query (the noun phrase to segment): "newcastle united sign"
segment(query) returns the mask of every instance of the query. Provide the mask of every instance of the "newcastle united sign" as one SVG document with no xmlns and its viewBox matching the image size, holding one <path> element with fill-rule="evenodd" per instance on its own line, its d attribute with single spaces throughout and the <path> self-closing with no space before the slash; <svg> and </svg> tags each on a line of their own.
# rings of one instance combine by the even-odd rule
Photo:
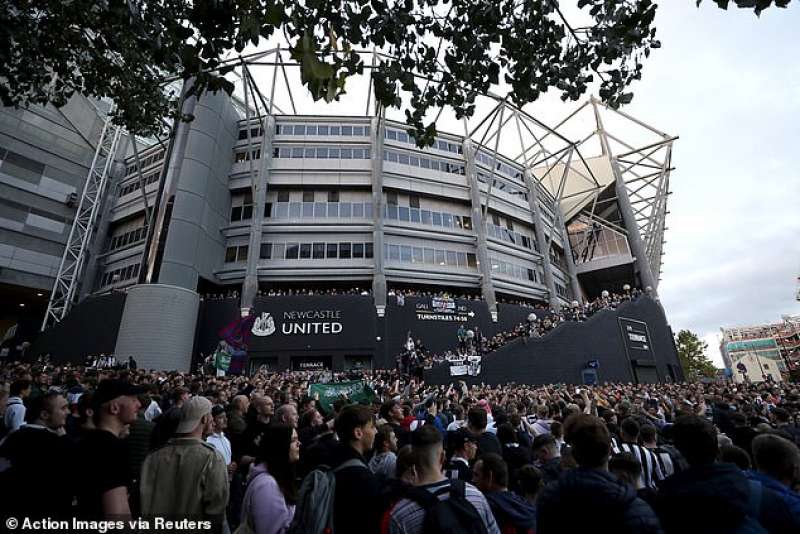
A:
<svg viewBox="0 0 800 534">
<path fill-rule="evenodd" d="M 301 311 L 286 311 L 282 313 L 280 331 L 283 335 L 336 335 L 342 333 L 341 310 L 303 310 Z M 275 320 L 269 312 L 262 312 L 253 324 L 252 333 L 259 337 L 269 336 L 276 332 Z"/>
</svg>

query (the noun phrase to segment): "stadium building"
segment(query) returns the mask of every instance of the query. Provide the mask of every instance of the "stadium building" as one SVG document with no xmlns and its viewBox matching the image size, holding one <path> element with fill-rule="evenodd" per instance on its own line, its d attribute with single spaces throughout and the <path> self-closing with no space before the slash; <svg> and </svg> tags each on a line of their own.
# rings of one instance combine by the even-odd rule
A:
<svg viewBox="0 0 800 534">
<path fill-rule="evenodd" d="M 763 381 L 767 377 L 775 381 L 781 381 L 800 371 L 800 316 L 782 316 L 781 322 L 745 327 L 721 328 L 722 338 L 720 349 L 728 375 L 738 382 L 742 382 L 746 379 L 755 382 Z"/>
<path fill-rule="evenodd" d="M 176 125 L 167 139 L 136 141 L 106 119 L 104 107 L 76 100 L 65 110 L 3 111 L 0 132 L 0 183 L 9 193 L 0 206 L 0 256 L 6 356 L 50 354 L 57 359 L 81 360 L 86 354 L 113 353 L 121 360 L 132 354 L 141 366 L 185 370 L 215 350 L 224 330 L 245 337 L 250 364 L 277 369 L 347 369 L 395 367 L 395 357 L 409 334 L 435 352 L 454 348 L 457 326 L 477 327 L 487 336 L 508 330 L 547 308 L 558 310 L 628 285 L 647 289 L 646 296 L 579 324 L 564 325 L 541 340 L 508 348 L 513 359 L 534 352 L 526 381 L 579 381 L 588 361 L 599 362 L 601 380 L 681 380 L 671 332 L 657 297 L 674 138 L 591 98 L 552 128 L 502 99 L 494 99 L 492 110 L 457 133 L 439 132 L 432 147 L 418 149 L 403 123 L 390 120 L 367 102 L 367 115 L 332 116 L 298 114 L 289 87 L 275 89 L 280 69 L 274 67 L 272 87 L 259 87 L 246 69 L 234 95 L 211 94 L 183 99 L 183 111 L 195 119 Z M 487 361 L 483 369 L 496 380 L 507 378 L 508 365 Z M 290 98 L 291 113 L 278 104 L 281 94 Z M 250 310 L 245 333 L 236 322 Z"/>
</svg>

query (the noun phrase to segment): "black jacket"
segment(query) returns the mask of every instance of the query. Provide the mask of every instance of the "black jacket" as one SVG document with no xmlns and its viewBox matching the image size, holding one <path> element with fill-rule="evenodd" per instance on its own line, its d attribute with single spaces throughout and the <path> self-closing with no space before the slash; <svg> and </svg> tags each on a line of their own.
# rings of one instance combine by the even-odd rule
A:
<svg viewBox="0 0 800 534">
<path fill-rule="evenodd" d="M 477 450 L 476 459 L 485 454 L 493 453 L 501 456 L 502 458 L 503 452 L 502 447 L 496 435 L 486 431 L 477 437 Z"/>
<path fill-rule="evenodd" d="M 367 468 L 365 459 L 351 447 L 339 443 L 332 453 L 331 467 L 335 468 L 347 461 L 353 459 L 360 459 L 366 465 L 348 467 L 336 472 L 336 484 L 334 502 L 334 533 L 379 533 L 383 513 L 387 505 L 381 486 L 379 478 Z"/>
<path fill-rule="evenodd" d="M 706 466 L 693 467 L 662 481 L 655 508 L 666 533 L 689 534 L 697 533 L 720 534 L 737 532 L 749 510 L 750 484 L 742 471 L 732 464 L 715 464 Z M 771 534 L 792 532 L 792 521 L 789 510 L 776 494 L 767 488 L 763 488 L 760 513 L 757 519 Z"/>
<path fill-rule="evenodd" d="M 509 527 L 514 529 L 515 532 L 522 534 L 535 531 L 536 525 L 536 508 L 514 493 L 509 491 L 486 492 L 485 496 L 501 531 L 505 532 Z"/>
<path fill-rule="evenodd" d="M 642 500 L 638 498 L 634 490 L 620 481 L 609 472 L 597 469 L 577 468 L 564 473 L 559 480 L 547 486 L 537 502 L 537 534 L 544 534 L 570 532 L 612 532 L 616 534 L 658 534 L 662 532 L 658 519 L 652 509 Z"/>
</svg>

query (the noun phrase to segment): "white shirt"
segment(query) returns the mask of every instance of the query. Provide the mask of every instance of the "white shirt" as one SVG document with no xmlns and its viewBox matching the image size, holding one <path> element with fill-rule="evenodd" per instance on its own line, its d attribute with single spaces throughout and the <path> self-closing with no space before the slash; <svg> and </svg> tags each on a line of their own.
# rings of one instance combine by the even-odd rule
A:
<svg viewBox="0 0 800 534">
<path fill-rule="evenodd" d="M 157 403 L 153 400 L 152 400 L 145 412 L 144 416 L 147 421 L 151 422 L 160 415 L 161 415 L 162 411 Z"/>
<path fill-rule="evenodd" d="M 232 459 L 231 448 L 231 444 L 228 438 L 223 433 L 213 433 L 207 438 L 207 442 L 213 446 L 223 457 L 226 465 L 230 465 Z"/>
<path fill-rule="evenodd" d="M 458 429 L 465 427 L 467 423 L 466 420 L 455 420 L 449 424 L 446 429 L 448 432 L 460 430 Z"/>
<path fill-rule="evenodd" d="M 9 397 L 6 412 L 4 418 L 5 426 L 9 433 L 18 430 L 24 423 L 26 409 L 21 398 L 16 396 L 14 397 Z"/>
</svg>

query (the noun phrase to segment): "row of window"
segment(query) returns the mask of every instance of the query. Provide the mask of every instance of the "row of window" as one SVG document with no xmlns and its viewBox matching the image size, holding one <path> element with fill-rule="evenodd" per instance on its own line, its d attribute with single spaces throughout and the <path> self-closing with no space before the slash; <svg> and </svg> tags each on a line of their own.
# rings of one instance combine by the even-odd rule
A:
<svg viewBox="0 0 800 534">
<path fill-rule="evenodd" d="M 493 273 L 503 274 L 510 277 L 534 282 L 538 282 L 537 272 L 533 269 L 497 259 L 499 258 L 491 257 L 490 261 Z"/>
<path fill-rule="evenodd" d="M 416 141 L 404 131 L 396 129 L 386 128 L 383 136 L 387 139 L 413 145 L 416 145 Z M 436 149 L 457 154 L 463 154 L 463 148 L 461 144 L 436 138 L 432 147 Z"/>
<path fill-rule="evenodd" d="M 138 277 L 140 268 L 140 264 L 134 264 L 107 272 L 101 277 L 100 287 L 104 287 Z"/>
<path fill-rule="evenodd" d="M 371 155 L 371 151 L 369 147 L 337 147 L 319 146 L 289 147 L 284 146 L 273 148 L 273 158 L 310 159 L 370 159 Z"/>
<path fill-rule="evenodd" d="M 263 136 L 264 130 L 260 126 L 250 127 L 250 135 L 251 139 L 257 137 Z M 248 136 L 248 128 L 240 129 L 238 135 L 238 140 L 246 140 Z"/>
<path fill-rule="evenodd" d="M 360 203 L 342 202 L 290 202 L 266 203 L 265 217 L 274 219 L 291 218 L 360 218 L 373 219 L 373 204 L 369 202 Z"/>
<path fill-rule="evenodd" d="M 384 161 L 428 169 L 436 170 L 442 172 L 461 175 L 465 175 L 465 167 L 463 164 L 453 163 L 439 159 L 426 157 L 422 157 L 407 153 L 390 150 L 384 150 L 383 157 Z"/>
<path fill-rule="evenodd" d="M 238 163 L 246 161 L 260 159 L 260 147 L 259 149 L 238 151 L 235 153 L 234 162 Z"/>
<path fill-rule="evenodd" d="M 490 237 L 520 246 L 529 249 L 538 251 L 538 247 L 536 246 L 535 239 L 504 227 L 499 226 L 495 224 L 487 222 L 486 225 L 487 235 Z"/>
<path fill-rule="evenodd" d="M 338 125 L 316 124 L 276 124 L 276 135 L 315 136 L 369 136 L 370 132 L 370 125 Z"/>
<path fill-rule="evenodd" d="M 522 171 L 516 169 L 505 163 L 504 163 L 497 157 L 495 165 L 495 170 L 500 172 L 512 178 L 522 181 L 523 179 L 523 175 Z M 492 168 L 492 164 L 495 159 L 494 157 L 482 151 L 478 151 L 476 155 L 476 161 L 484 165 L 490 169 Z"/>
<path fill-rule="evenodd" d="M 140 241 L 146 238 L 147 226 L 143 226 L 133 230 L 111 237 L 107 251 L 112 251 Z"/>
<path fill-rule="evenodd" d="M 138 179 L 118 187 L 118 197 L 123 197 L 139 190 L 140 188 L 140 183 Z M 157 169 L 144 175 L 144 181 L 145 187 L 159 180 L 160 174 L 160 170 Z"/>
<path fill-rule="evenodd" d="M 442 249 L 438 249 L 423 247 L 417 247 L 402 245 L 384 244 L 384 256 L 387 260 L 391 260 L 406 263 L 422 264 L 442 266 L 447 266 L 472 269 L 476 268 L 478 264 L 476 255 L 472 253 Z"/>
<path fill-rule="evenodd" d="M 162 149 L 151 155 L 145 158 L 140 158 L 141 167 L 142 169 L 146 168 L 155 163 L 164 159 L 165 151 Z M 132 164 L 127 165 L 126 170 L 125 177 L 130 176 L 137 172 L 138 168 L 135 162 L 135 157 Z"/>
<path fill-rule="evenodd" d="M 489 175 L 478 171 L 477 176 L 478 181 L 485 184 L 493 183 L 492 187 L 494 191 L 502 191 L 513 196 L 518 196 L 526 201 L 528 200 L 528 193 L 526 189 L 520 186 L 513 185 L 503 180 L 495 179 L 492 180 Z"/>
<path fill-rule="evenodd" d="M 472 230 L 472 220 L 470 216 L 461 216 L 448 213 L 427 210 L 394 205 L 386 205 L 384 208 L 384 217 L 388 220 L 397 220 L 427 225 L 468 230 Z"/>
<path fill-rule="evenodd" d="M 556 283 L 555 284 L 556 292 L 558 296 L 562 297 L 564 299 L 568 299 L 568 295 L 566 287 L 560 284 Z"/>
<path fill-rule="evenodd" d="M 320 259 L 373 259 L 373 244 L 369 242 L 311 242 L 305 243 L 293 242 L 279 243 L 274 242 L 270 243 L 262 243 L 259 252 L 260 259 L 277 260 Z M 249 250 L 249 245 L 238 245 L 226 247 L 225 263 L 238 263 L 247 261 Z"/>
</svg>

